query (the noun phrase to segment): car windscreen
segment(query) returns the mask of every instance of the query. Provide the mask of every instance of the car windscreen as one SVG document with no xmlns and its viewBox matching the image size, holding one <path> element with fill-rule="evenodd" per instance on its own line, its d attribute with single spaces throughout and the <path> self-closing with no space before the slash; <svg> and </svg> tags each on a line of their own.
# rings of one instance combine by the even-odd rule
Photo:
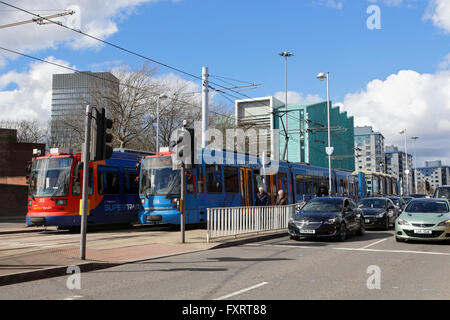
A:
<svg viewBox="0 0 450 320">
<path fill-rule="evenodd" d="M 342 209 L 342 200 L 338 199 L 318 199 L 316 200 L 312 200 L 305 205 L 302 209 L 303 212 L 340 212 Z"/>
<path fill-rule="evenodd" d="M 416 200 L 410 202 L 405 211 L 409 213 L 448 213 L 449 211 L 449 207 L 447 202 L 445 201 L 422 201 Z"/>
<path fill-rule="evenodd" d="M 358 202 L 358 207 L 361 208 L 385 208 L 386 202 L 386 200 L 382 199 L 363 199 Z"/>
<path fill-rule="evenodd" d="M 450 200 L 450 187 L 444 187 L 446 188 L 440 187 L 435 191 L 434 198 L 441 198 Z"/>
</svg>

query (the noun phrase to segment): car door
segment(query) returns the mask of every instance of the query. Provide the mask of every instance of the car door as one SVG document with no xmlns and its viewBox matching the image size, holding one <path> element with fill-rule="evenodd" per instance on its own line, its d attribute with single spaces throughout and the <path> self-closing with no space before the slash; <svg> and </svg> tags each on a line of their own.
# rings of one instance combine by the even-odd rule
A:
<svg viewBox="0 0 450 320">
<path fill-rule="evenodd" d="M 356 210 L 352 208 L 350 201 L 350 199 L 345 199 L 344 202 L 344 208 L 343 212 L 346 222 L 347 220 L 347 225 L 348 229 L 352 231 L 356 229 Z"/>
<path fill-rule="evenodd" d="M 392 223 L 395 221 L 397 215 L 397 211 L 395 205 L 392 201 L 393 200 L 388 199 L 386 202 L 386 209 L 387 215 L 389 219 L 389 222 Z"/>
</svg>

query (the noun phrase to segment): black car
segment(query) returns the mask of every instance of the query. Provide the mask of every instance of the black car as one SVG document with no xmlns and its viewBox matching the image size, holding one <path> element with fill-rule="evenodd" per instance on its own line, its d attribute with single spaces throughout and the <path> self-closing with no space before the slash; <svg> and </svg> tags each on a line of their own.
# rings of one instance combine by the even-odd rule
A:
<svg viewBox="0 0 450 320">
<path fill-rule="evenodd" d="M 427 196 L 427 194 L 422 194 L 416 193 L 418 194 L 409 194 L 410 197 L 417 198 L 426 198 Z"/>
<path fill-rule="evenodd" d="M 288 233 L 292 239 L 299 239 L 300 237 L 333 238 L 343 242 L 347 237 L 349 233 L 356 233 L 359 235 L 363 235 L 365 231 L 364 218 L 362 212 L 351 199 L 344 197 L 320 197 L 310 201 L 298 212 L 291 217 L 288 224 Z"/>
<path fill-rule="evenodd" d="M 358 206 L 363 212 L 365 221 L 365 225 L 367 228 L 372 227 L 376 228 L 381 227 L 385 230 L 388 230 L 390 226 L 395 224 L 395 219 L 399 216 L 398 210 L 394 204 L 391 200 L 385 197 L 371 197 L 362 199 L 358 202 Z"/>
</svg>

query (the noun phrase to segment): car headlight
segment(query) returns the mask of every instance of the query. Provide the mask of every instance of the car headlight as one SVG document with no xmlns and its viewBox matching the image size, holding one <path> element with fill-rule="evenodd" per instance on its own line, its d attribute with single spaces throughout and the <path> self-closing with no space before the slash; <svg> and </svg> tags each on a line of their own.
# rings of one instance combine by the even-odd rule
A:
<svg viewBox="0 0 450 320">
<path fill-rule="evenodd" d="M 328 219 L 323 222 L 326 224 L 335 224 L 336 223 L 336 219 L 334 218 L 330 219 Z"/>
<path fill-rule="evenodd" d="M 294 223 L 294 221 L 295 221 L 293 217 L 292 216 L 289 220 L 289 223 Z"/>
<path fill-rule="evenodd" d="M 55 203 L 56 206 L 66 206 L 67 204 L 67 199 L 57 199 Z"/>
<path fill-rule="evenodd" d="M 410 225 L 409 222 L 406 221 L 406 220 L 399 218 L 398 217 L 397 222 L 399 225 Z"/>
<path fill-rule="evenodd" d="M 446 227 L 450 226 L 450 219 L 445 221 L 444 221 L 438 224 L 438 226 L 446 226 Z"/>
<path fill-rule="evenodd" d="M 378 218 L 382 218 L 384 215 L 384 213 L 381 213 L 375 216 Z"/>
</svg>

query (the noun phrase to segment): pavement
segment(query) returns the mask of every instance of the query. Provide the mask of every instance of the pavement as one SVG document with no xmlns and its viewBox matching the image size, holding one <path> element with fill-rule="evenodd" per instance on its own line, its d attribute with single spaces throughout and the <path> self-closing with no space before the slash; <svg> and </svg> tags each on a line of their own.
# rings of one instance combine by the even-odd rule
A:
<svg viewBox="0 0 450 320">
<path fill-rule="evenodd" d="M 181 243 L 180 231 L 168 226 L 146 226 L 138 225 L 124 229 L 96 230 L 88 232 L 87 239 L 86 260 L 80 259 L 80 237 L 79 233 L 64 231 L 59 231 L 54 228 L 33 227 L 29 228 L 20 225 L 13 228 L 0 228 L 0 286 L 66 275 L 69 266 L 77 266 L 84 272 L 103 269 L 125 264 L 166 257 L 231 246 L 285 235 L 287 231 L 276 231 L 236 237 L 231 237 L 207 243 L 206 238 L 206 229 L 200 228 L 195 229 L 189 228 L 185 233 L 185 243 Z"/>
</svg>

